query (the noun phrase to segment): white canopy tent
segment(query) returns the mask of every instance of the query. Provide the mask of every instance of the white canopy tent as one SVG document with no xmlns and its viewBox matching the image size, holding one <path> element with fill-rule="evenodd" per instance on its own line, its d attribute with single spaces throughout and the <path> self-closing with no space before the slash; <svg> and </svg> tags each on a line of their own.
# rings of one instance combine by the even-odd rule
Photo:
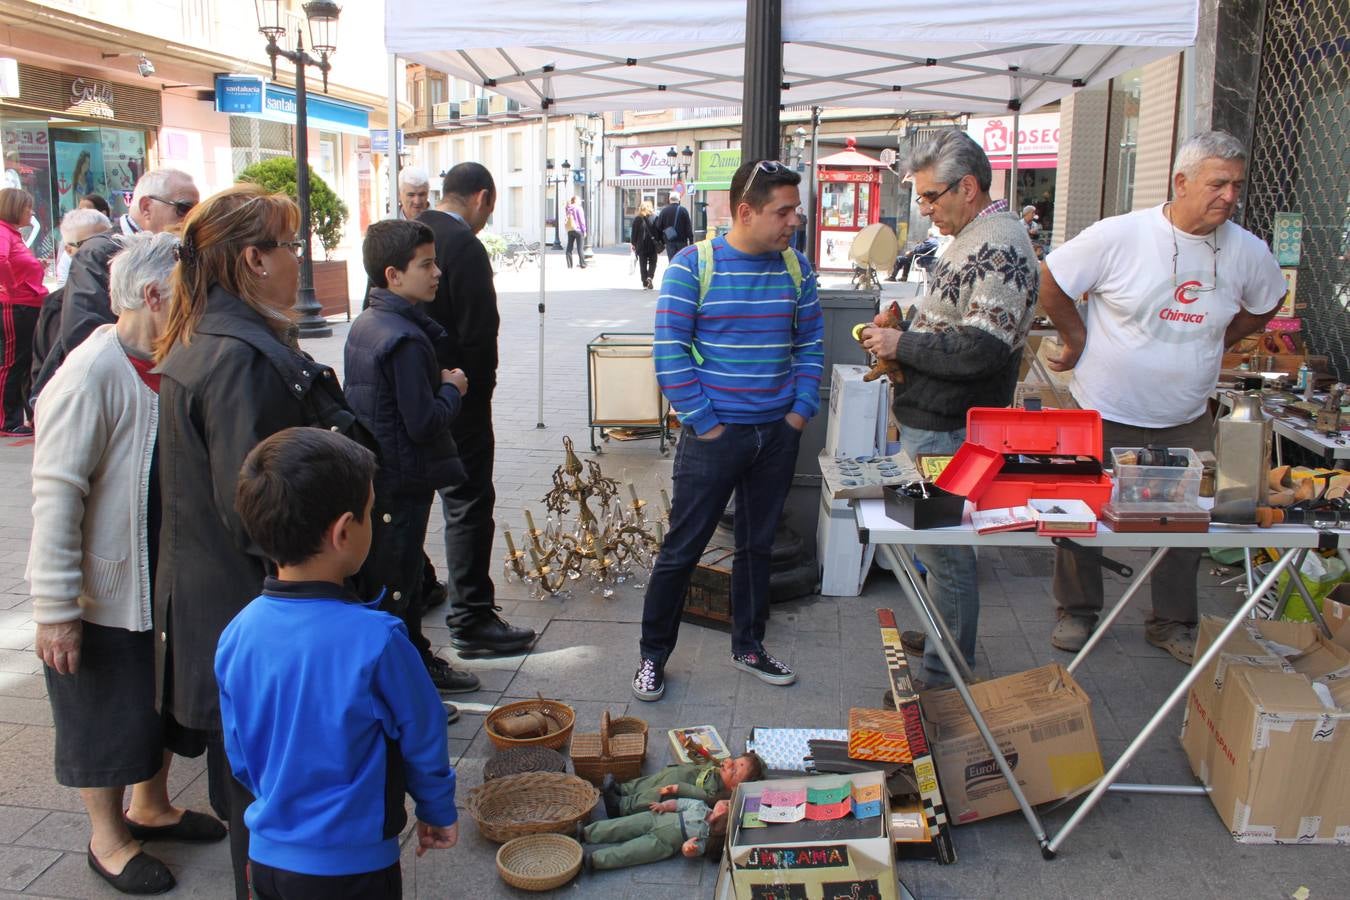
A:
<svg viewBox="0 0 1350 900">
<path fill-rule="evenodd" d="M 849 0 L 782 0 L 783 104 L 789 106 L 859 107 L 964 113 L 1026 112 L 1194 44 L 1199 0 L 1139 0 L 1129 5 L 1077 0 L 1042 0 L 1032 5 L 973 0 Z M 386 43 L 389 53 L 485 86 L 546 114 L 681 107 L 740 106 L 745 62 L 746 4 L 724 0 L 684 0 L 677 7 L 596 0 L 507 0 L 482 6 L 476 16 L 458 5 L 411 0 L 386 0 Z M 539 375 L 540 419 L 542 425 L 544 278 L 541 253 Z"/>
</svg>

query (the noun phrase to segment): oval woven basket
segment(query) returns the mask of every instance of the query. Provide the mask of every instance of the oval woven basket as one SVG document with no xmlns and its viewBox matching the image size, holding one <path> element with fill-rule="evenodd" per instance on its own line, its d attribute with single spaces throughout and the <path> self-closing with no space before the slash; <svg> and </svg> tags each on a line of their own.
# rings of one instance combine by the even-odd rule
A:
<svg viewBox="0 0 1350 900">
<path fill-rule="evenodd" d="M 571 880 L 581 868 L 583 856 L 582 847 L 573 838 L 557 834 L 537 834 L 512 839 L 500 847 L 496 855 L 496 863 L 499 876 L 508 884 L 527 891 L 547 891 L 561 886 Z"/>
<path fill-rule="evenodd" d="M 465 806 L 485 838 L 500 843 L 522 836 L 545 833 L 569 834 L 574 830 L 576 823 L 588 815 L 599 799 L 599 792 L 595 786 L 573 775 L 543 771 L 500 777 L 469 791 Z"/>
<path fill-rule="evenodd" d="M 495 709 L 485 718 L 485 727 L 490 741 L 499 749 L 537 746 L 560 750 L 566 746 L 572 734 L 576 716 L 574 709 L 565 703 L 540 698 L 529 700 L 517 701 Z M 511 738 L 496 730 L 496 723 L 506 717 L 520 714 L 526 712 L 540 712 L 559 723 L 561 729 L 543 736 L 528 738 Z"/>
<path fill-rule="evenodd" d="M 539 771 L 566 773 L 567 766 L 566 759 L 557 751 L 539 745 L 529 747 L 516 747 L 500 751 L 485 763 L 483 769 L 483 781 L 489 781 L 505 776 Z"/>
</svg>

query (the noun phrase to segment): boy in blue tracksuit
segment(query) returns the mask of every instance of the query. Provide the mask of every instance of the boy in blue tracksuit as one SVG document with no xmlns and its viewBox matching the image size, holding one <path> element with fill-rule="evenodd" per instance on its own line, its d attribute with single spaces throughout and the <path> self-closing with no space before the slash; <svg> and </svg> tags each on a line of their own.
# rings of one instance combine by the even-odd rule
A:
<svg viewBox="0 0 1350 900">
<path fill-rule="evenodd" d="M 262 900 L 314 900 L 338 897 L 400 898 L 399 835 L 406 822 L 404 791 L 416 800 L 418 852 L 454 846 L 458 837 L 454 771 L 450 768 L 443 705 L 401 621 L 352 595 L 342 584 L 360 568 L 370 548 L 376 465 L 374 454 L 344 436 L 316 428 L 289 428 L 264 440 L 246 457 L 237 485 L 236 506 L 250 537 L 277 566 L 277 575 L 266 579 L 262 592 L 222 632 L 215 659 L 225 746 L 235 778 L 256 798 L 243 815 L 251 836 L 249 852 L 253 896 Z"/>
</svg>

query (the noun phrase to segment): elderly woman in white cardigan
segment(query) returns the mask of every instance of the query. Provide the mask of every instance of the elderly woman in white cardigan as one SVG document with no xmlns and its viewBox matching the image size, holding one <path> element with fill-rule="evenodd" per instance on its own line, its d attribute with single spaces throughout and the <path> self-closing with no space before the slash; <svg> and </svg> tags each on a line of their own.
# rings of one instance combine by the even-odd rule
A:
<svg viewBox="0 0 1350 900">
<path fill-rule="evenodd" d="M 110 296 L 117 323 L 100 327 L 66 359 L 40 396 L 33 469 L 34 523 L 28 571 L 32 587 L 37 652 L 43 661 L 56 730 L 55 770 L 58 783 L 79 788 L 92 825 L 87 861 L 96 874 L 123 893 L 156 894 L 174 887 L 174 877 L 161 861 L 141 851 L 140 841 L 149 839 L 220 840 L 227 833 L 218 819 L 172 806 L 166 788 L 170 756 L 164 750 L 163 724 L 154 707 L 154 633 L 151 616 L 159 505 L 155 452 L 158 416 L 158 375 L 153 372 L 152 345 L 167 319 L 176 238 L 166 233 L 128 237 L 110 265 Z M 124 814 L 121 801 L 127 784 L 133 785 L 130 807 Z"/>
</svg>

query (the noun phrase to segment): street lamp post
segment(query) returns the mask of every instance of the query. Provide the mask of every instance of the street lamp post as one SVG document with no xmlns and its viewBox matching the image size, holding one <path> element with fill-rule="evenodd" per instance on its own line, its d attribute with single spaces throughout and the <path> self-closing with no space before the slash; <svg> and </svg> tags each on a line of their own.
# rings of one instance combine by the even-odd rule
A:
<svg viewBox="0 0 1350 900">
<path fill-rule="evenodd" d="M 287 27 L 282 21 L 282 0 L 254 0 L 260 33 L 267 39 L 267 52 L 275 79 L 278 57 L 295 64 L 297 200 L 300 212 L 300 237 L 305 246 L 300 266 L 299 288 L 295 308 L 301 337 L 325 337 L 332 334 L 331 328 L 321 314 L 322 309 L 315 295 L 313 278 L 312 229 L 310 214 L 310 184 L 308 154 L 306 70 L 311 65 L 321 71 L 324 93 L 328 90 L 329 57 L 335 52 L 336 29 L 340 8 L 333 0 L 313 0 L 302 5 L 308 22 L 311 48 L 319 54 L 317 60 L 305 52 L 303 31 L 297 30 L 295 50 L 286 50 L 277 43 L 286 33 Z"/>
<path fill-rule="evenodd" d="M 677 152 L 672 145 L 666 155 L 668 166 L 672 180 L 672 184 L 682 182 L 687 176 L 691 168 L 694 154 L 691 146 L 687 145 L 682 151 Z M 691 195 L 686 183 L 684 195 Z M 692 198 L 691 200 L 691 221 L 692 219 Z"/>
<path fill-rule="evenodd" d="M 549 176 L 548 183 L 553 186 L 555 197 L 555 237 L 550 249 L 560 250 L 563 248 L 560 238 L 560 230 L 562 219 L 562 208 L 560 202 L 560 194 L 559 189 L 560 185 L 571 180 L 571 163 L 565 159 L 561 164 L 562 176 Z M 546 168 L 551 174 L 555 167 L 552 159 L 547 159 Z"/>
</svg>

